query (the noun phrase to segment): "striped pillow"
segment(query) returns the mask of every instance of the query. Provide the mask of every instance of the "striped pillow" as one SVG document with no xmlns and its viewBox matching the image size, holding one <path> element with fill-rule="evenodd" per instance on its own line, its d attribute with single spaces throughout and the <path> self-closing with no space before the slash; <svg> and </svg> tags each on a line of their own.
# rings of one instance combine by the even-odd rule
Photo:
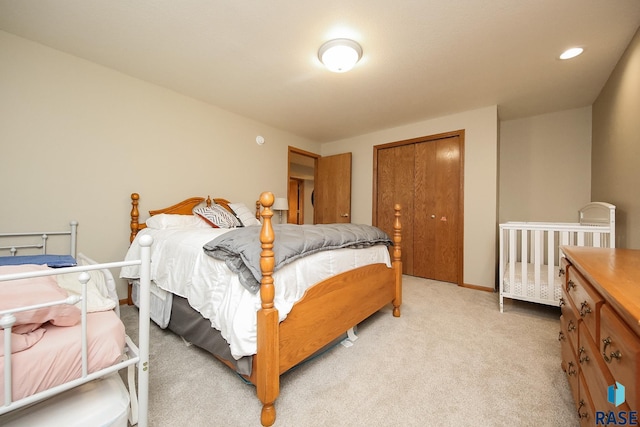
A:
<svg viewBox="0 0 640 427">
<path fill-rule="evenodd" d="M 210 207 L 201 207 L 193 209 L 193 213 L 199 216 L 213 227 L 218 228 L 233 228 L 243 226 L 235 216 L 220 205 L 215 204 Z"/>
</svg>

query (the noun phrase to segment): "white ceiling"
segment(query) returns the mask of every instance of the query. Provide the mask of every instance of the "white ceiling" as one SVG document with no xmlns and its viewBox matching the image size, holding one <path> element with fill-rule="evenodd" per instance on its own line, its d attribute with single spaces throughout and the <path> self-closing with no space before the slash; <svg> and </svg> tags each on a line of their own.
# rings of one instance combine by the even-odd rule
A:
<svg viewBox="0 0 640 427">
<path fill-rule="evenodd" d="M 307 0 L 0 0 L 0 29 L 173 90 L 267 124 L 323 143 L 426 119 L 497 104 L 501 120 L 506 120 L 591 105 L 640 24 L 640 0 Z M 348 73 L 336 74 L 323 69 L 316 55 L 321 44 L 334 37 L 351 37 L 363 46 L 363 59 Z M 586 53 L 570 62 L 556 59 L 566 47 L 583 46 Z"/>
</svg>

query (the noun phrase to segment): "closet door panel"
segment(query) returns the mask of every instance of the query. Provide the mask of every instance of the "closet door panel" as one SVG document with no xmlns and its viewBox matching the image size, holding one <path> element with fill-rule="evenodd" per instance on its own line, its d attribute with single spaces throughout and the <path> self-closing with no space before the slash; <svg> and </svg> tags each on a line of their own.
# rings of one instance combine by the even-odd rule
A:
<svg viewBox="0 0 640 427">
<path fill-rule="evenodd" d="M 436 227 L 437 223 L 436 214 L 436 142 L 424 142 L 415 144 L 415 188 L 414 201 L 415 205 L 414 216 L 415 220 L 414 235 L 414 275 L 426 278 L 435 278 L 438 259 L 436 241 Z"/>
<path fill-rule="evenodd" d="M 396 203 L 400 203 L 402 210 L 402 253 L 403 273 L 413 275 L 414 263 L 414 166 L 414 145 L 404 145 L 377 150 L 377 197 L 376 222 L 377 226 L 392 236 L 393 232 L 393 208 Z"/>
<path fill-rule="evenodd" d="M 459 247 L 458 232 L 460 182 L 460 147 L 459 136 L 441 139 L 436 141 L 436 164 L 435 191 L 436 203 L 435 208 L 436 212 L 436 256 L 435 260 L 436 268 L 435 279 L 450 282 L 458 283 L 458 253 Z"/>
</svg>

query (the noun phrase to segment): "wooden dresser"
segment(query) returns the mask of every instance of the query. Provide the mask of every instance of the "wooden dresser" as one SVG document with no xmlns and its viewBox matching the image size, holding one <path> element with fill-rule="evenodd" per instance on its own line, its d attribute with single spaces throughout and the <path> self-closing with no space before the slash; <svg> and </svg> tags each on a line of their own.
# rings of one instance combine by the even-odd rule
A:
<svg viewBox="0 0 640 427">
<path fill-rule="evenodd" d="M 562 246 L 565 255 L 560 274 L 565 274 L 561 311 L 559 339 L 561 343 L 562 367 L 567 376 L 582 425 L 595 426 L 597 420 L 610 419 L 614 416 L 621 417 L 637 416 L 640 409 L 640 250 L 591 248 Z M 623 392 L 619 388 L 609 395 L 609 387 L 617 383 L 624 387 L 625 401 L 616 406 L 614 392 L 620 398 Z"/>
</svg>

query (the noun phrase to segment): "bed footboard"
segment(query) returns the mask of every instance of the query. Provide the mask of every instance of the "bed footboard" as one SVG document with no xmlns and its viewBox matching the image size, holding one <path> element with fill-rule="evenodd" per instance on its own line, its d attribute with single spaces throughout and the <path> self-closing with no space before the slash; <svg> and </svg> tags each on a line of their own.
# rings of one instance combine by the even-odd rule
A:
<svg viewBox="0 0 640 427">
<path fill-rule="evenodd" d="M 373 264 L 339 274 L 311 287 L 283 322 L 279 323 L 278 311 L 274 306 L 274 283 L 272 275 L 275 261 L 273 249 L 274 233 L 271 222 L 274 197 L 272 193 L 263 193 L 259 199 L 264 208 L 262 212 L 263 222 L 260 238 L 262 246 L 261 262 L 262 278 L 260 292 L 262 305 L 257 314 L 258 350 L 254 358 L 254 369 L 252 379 L 256 386 L 258 397 L 262 403 L 261 422 L 263 426 L 272 426 L 276 419 L 275 402 L 279 394 L 279 383 L 280 375 L 326 346 L 346 331 L 388 304 L 393 305 L 393 316 L 399 317 L 402 298 L 402 279 L 400 205 L 395 205 L 392 269 L 383 264 Z"/>
</svg>

